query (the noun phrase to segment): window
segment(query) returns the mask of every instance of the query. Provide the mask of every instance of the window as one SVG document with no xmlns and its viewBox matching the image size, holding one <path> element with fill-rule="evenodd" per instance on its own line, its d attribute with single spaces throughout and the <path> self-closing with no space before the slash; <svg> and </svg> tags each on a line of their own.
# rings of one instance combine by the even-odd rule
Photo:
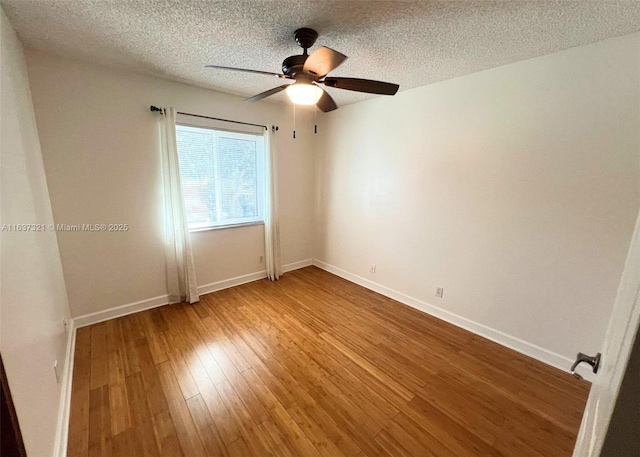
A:
<svg viewBox="0 0 640 457">
<path fill-rule="evenodd" d="M 192 230 L 259 222 L 263 221 L 264 165 L 263 136 L 259 135 L 230 132 L 216 129 L 177 125 L 176 131 L 181 181 L 189 229 Z"/>
</svg>

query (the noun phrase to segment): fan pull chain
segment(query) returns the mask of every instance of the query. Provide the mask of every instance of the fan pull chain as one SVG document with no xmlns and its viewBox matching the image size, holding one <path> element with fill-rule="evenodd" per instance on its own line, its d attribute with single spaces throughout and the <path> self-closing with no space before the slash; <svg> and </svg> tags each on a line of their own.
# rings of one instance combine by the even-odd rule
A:
<svg viewBox="0 0 640 457">
<path fill-rule="evenodd" d="M 317 134 L 317 105 L 314 105 L 314 134 Z"/>
<path fill-rule="evenodd" d="M 294 102 L 293 107 L 293 139 L 297 138 L 296 137 L 296 105 Z"/>
</svg>

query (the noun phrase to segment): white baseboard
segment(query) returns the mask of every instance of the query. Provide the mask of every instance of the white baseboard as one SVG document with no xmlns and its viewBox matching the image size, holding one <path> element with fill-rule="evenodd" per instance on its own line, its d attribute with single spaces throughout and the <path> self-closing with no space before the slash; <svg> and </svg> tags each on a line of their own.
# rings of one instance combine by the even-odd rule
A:
<svg viewBox="0 0 640 457">
<path fill-rule="evenodd" d="M 200 286 L 198 286 L 198 293 L 202 295 L 214 292 L 228 288 L 263 279 L 267 277 L 266 270 L 260 271 L 216 282 Z M 283 273 L 289 272 L 294 270 L 312 265 L 313 259 L 307 259 L 283 265 L 282 268 Z"/>
<path fill-rule="evenodd" d="M 67 455 L 68 435 L 70 414 L 71 396 L 73 376 L 73 371 L 75 350 L 76 330 L 73 319 L 69 319 L 68 326 L 67 339 L 64 370 L 61 382 L 61 391 L 55 439 L 54 452 L 54 457 L 64 457 Z"/>
<path fill-rule="evenodd" d="M 573 360 L 569 358 L 553 352 L 536 345 L 450 312 L 446 310 L 369 280 L 317 259 L 313 259 L 313 265 L 361 286 L 374 291 L 425 313 L 431 315 L 516 351 L 564 371 L 568 372 Z M 579 367 L 579 373 L 588 381 L 593 382 L 594 376 L 586 367 Z"/>
<path fill-rule="evenodd" d="M 267 277 L 266 270 L 256 272 L 227 279 L 200 286 L 198 286 L 198 294 L 203 295 L 247 283 L 262 279 Z"/>
<path fill-rule="evenodd" d="M 306 267 L 313 265 L 313 259 L 309 258 L 304 260 L 299 261 L 283 265 L 282 268 L 283 273 L 289 272 L 298 269 Z"/>
<path fill-rule="evenodd" d="M 73 320 L 75 328 L 78 328 L 90 325 L 142 311 L 165 305 L 169 303 L 168 295 L 163 295 L 132 303 L 123 305 L 92 313 L 76 317 Z"/>
</svg>

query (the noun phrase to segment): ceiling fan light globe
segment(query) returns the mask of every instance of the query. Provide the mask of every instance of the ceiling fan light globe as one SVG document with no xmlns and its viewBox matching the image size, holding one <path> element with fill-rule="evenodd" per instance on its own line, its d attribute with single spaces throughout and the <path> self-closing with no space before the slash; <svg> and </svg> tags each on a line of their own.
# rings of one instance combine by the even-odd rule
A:
<svg viewBox="0 0 640 457">
<path fill-rule="evenodd" d="M 292 102 L 299 105 L 315 105 L 321 97 L 324 91 L 319 87 L 315 85 L 306 83 L 294 83 L 286 89 L 287 94 Z"/>
</svg>

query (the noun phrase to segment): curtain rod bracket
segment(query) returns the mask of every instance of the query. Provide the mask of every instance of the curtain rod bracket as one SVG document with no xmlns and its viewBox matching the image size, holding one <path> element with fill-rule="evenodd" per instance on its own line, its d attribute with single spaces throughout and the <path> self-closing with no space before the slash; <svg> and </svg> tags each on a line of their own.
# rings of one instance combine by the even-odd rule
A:
<svg viewBox="0 0 640 457">
<path fill-rule="evenodd" d="M 279 127 L 275 125 L 272 125 L 271 128 L 272 132 L 277 132 L 279 129 Z"/>
</svg>

